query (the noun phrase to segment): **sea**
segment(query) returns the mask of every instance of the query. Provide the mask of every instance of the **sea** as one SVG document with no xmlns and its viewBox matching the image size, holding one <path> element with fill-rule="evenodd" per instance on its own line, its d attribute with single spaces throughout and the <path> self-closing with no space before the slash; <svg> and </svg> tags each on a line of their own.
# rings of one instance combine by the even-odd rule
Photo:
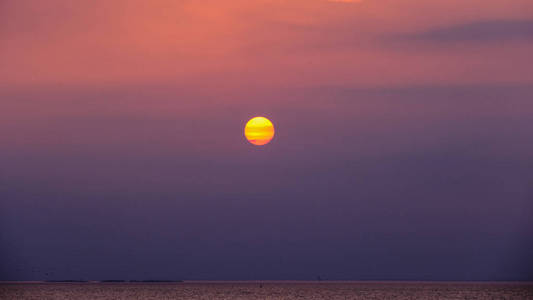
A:
<svg viewBox="0 0 533 300">
<path fill-rule="evenodd" d="M 76 299 L 80 300 L 89 299 L 172 299 L 400 299 L 503 299 L 533 299 L 533 282 L 521 282 L 347 282 L 327 281 L 313 282 L 297 281 L 262 281 L 228 282 L 185 281 L 172 283 L 123 283 L 111 282 L 107 283 L 97 282 L 70 283 L 28 282 L 6 282 L 0 283 L 0 299 Z"/>
</svg>

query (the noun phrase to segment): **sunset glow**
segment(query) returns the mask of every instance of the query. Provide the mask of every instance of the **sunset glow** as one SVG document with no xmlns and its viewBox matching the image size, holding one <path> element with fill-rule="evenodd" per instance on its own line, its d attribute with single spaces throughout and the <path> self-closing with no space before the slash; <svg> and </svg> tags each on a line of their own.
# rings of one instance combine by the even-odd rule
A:
<svg viewBox="0 0 533 300">
<path fill-rule="evenodd" d="M 447 299 L 444 294 L 426 296 L 381 282 L 392 280 L 422 282 L 424 292 L 436 291 L 425 282 L 452 280 L 469 282 L 510 280 L 533 281 L 533 0 L 130 0 L 0 0 L 0 299 L 91 299 L 97 296 L 107 299 L 135 298 L 126 284 L 141 298 L 176 298 L 275 299 L 362 298 Z M 476 298 L 465 284 L 463 295 L 457 293 L 447 298 L 508 299 L 533 292 L 508 296 L 483 294 Z M 124 281 L 124 285 L 102 284 L 117 294 L 100 294 L 96 280 Z M 298 287 L 288 297 L 280 292 L 288 290 L 266 280 L 286 280 Z M 381 294 L 367 294 L 363 282 L 385 288 Z M 85 297 L 69 293 L 78 289 L 77 281 L 87 281 Z M 30 284 L 13 283 L 13 296 L 3 296 L 8 281 L 35 282 Z M 223 289 L 197 293 L 212 280 Z M 317 295 L 305 294 L 315 283 L 325 292 Z M 159 291 L 156 280 L 184 280 L 176 285 L 167 282 Z M 242 279 L 246 287 L 217 284 Z M 40 288 L 45 285 L 66 294 L 57 296 Z M 24 289 L 44 292 L 40 295 L 27 294 Z M 60 280 L 73 280 L 58 289 Z"/>
</svg>

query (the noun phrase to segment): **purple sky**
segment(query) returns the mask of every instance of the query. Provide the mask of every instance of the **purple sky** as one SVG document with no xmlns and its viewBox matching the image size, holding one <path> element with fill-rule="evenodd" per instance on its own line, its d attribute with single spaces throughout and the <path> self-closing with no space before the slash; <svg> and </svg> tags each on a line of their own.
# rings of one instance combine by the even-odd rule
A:
<svg viewBox="0 0 533 300">
<path fill-rule="evenodd" d="M 0 263 L 0 280 L 117 279 L 210 279 L 214 280 L 315 279 L 481 280 L 533 280 L 533 22 L 533 3 L 529 0 L 440 0 L 284 1 L 278 0 L 240 1 L 129 1 L 5 0 L 0 2 Z M 277 128 L 274 141 L 263 147 L 251 146 L 243 137 L 243 125 L 256 114 L 268 117 Z"/>
</svg>

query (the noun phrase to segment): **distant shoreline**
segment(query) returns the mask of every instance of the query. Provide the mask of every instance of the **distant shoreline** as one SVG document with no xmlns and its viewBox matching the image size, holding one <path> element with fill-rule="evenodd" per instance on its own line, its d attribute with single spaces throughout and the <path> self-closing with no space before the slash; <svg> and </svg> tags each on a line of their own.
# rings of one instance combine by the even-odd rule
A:
<svg viewBox="0 0 533 300">
<path fill-rule="evenodd" d="M 185 281 L 181 280 L 44 280 L 42 281 L 0 281 L 0 284 L 5 283 L 181 283 Z"/>
<path fill-rule="evenodd" d="M 270 284 L 281 284 L 285 283 L 289 284 L 306 284 L 311 283 L 315 284 L 319 283 L 328 284 L 340 284 L 344 283 L 363 284 L 520 284 L 533 285 L 533 281 L 443 281 L 404 280 L 320 280 L 322 281 L 314 280 L 46 280 L 44 281 L 0 281 L 0 284 L 77 284 L 119 283 L 123 284 L 148 283 L 176 283 L 199 284 Z"/>
</svg>

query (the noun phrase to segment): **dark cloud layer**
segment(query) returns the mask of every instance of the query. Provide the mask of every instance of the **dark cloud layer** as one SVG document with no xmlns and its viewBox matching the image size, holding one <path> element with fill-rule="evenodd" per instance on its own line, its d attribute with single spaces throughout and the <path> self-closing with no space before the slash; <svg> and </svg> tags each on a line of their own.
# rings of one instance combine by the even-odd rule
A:
<svg viewBox="0 0 533 300">
<path fill-rule="evenodd" d="M 492 20 L 486 21 L 463 24 L 429 30 L 424 32 L 403 36 L 406 38 L 415 40 L 441 42 L 468 42 L 511 41 L 533 41 L 533 20 Z"/>
</svg>

